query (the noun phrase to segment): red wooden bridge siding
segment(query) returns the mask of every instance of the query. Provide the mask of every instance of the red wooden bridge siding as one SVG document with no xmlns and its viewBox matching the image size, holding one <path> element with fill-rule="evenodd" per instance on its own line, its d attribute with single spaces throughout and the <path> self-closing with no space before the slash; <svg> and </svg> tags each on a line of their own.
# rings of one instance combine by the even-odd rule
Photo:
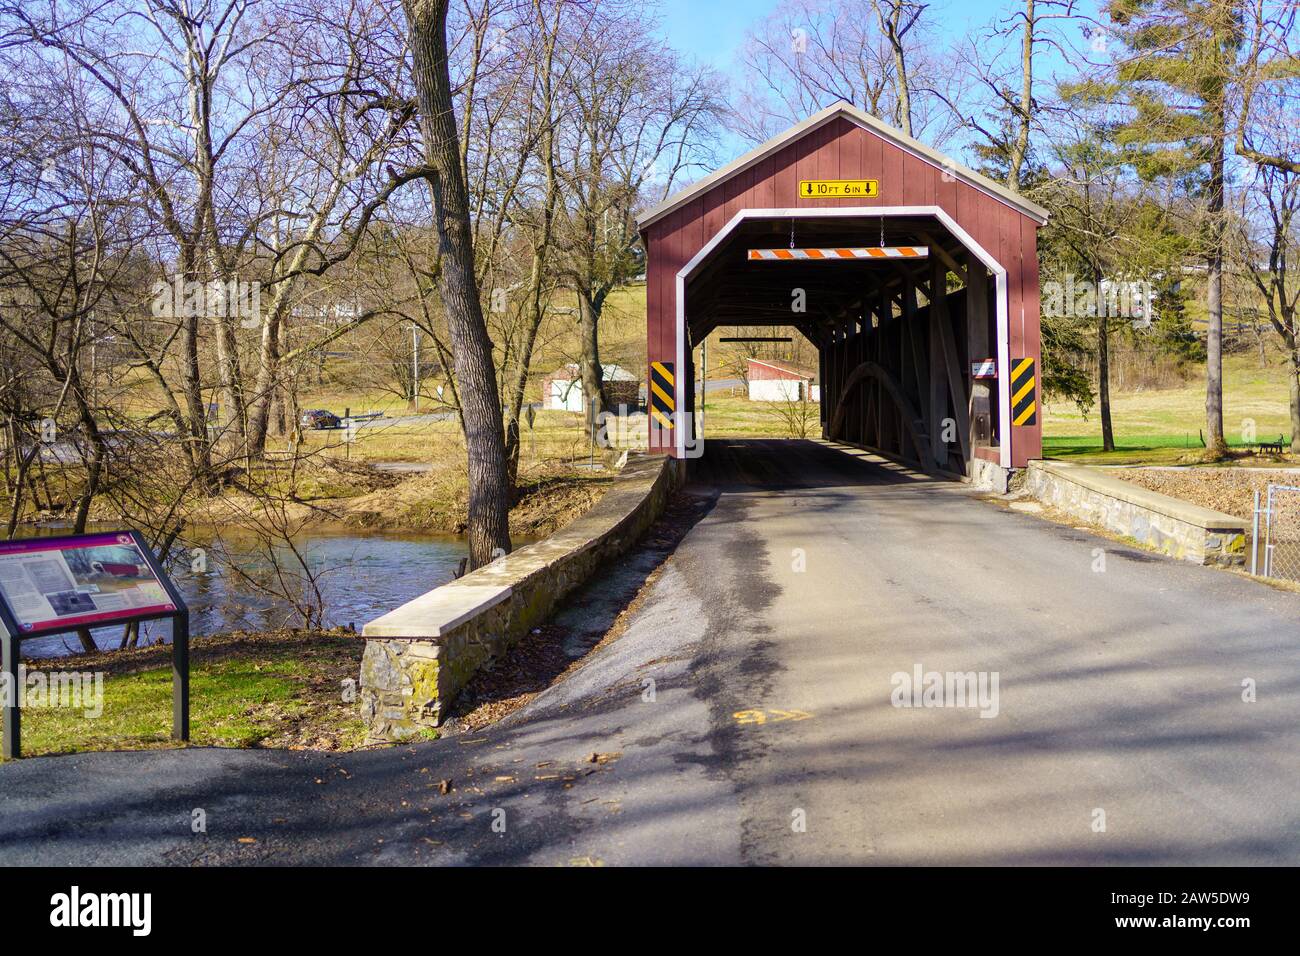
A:
<svg viewBox="0 0 1300 956">
<path fill-rule="evenodd" d="M 694 198 L 688 204 L 645 227 L 647 253 L 647 361 L 676 361 L 676 274 L 737 212 L 747 208 L 815 208 L 938 205 L 1007 270 L 1010 357 L 1032 357 L 1041 373 L 1040 325 L 1035 221 L 1003 201 L 949 175 L 946 182 L 942 168 L 929 159 L 912 153 L 839 115 Z M 799 197 L 797 184 L 804 179 L 878 179 L 877 197 L 834 200 Z M 1041 454 L 1041 398 L 1037 425 L 1012 428 L 1012 465 L 1018 467 Z M 687 396 L 679 392 L 679 406 Z"/>
</svg>

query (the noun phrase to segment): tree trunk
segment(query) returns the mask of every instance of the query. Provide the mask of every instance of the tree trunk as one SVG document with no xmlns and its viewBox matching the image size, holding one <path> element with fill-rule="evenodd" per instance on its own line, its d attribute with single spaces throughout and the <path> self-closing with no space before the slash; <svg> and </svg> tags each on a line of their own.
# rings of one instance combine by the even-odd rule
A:
<svg viewBox="0 0 1300 956">
<path fill-rule="evenodd" d="M 588 426 L 594 431 L 597 427 L 597 416 L 605 410 L 602 389 L 603 372 L 599 352 L 599 307 L 594 297 L 587 291 L 579 290 L 579 323 L 582 352 L 580 371 Z"/>
<path fill-rule="evenodd" d="M 544 312 L 542 301 L 542 276 L 545 252 L 540 250 L 534 254 L 533 272 L 530 281 L 529 318 L 516 362 L 516 367 L 506 405 L 506 448 L 510 485 L 513 493 L 517 479 L 519 458 L 521 449 L 520 416 L 524 402 L 531 360 Z"/>
<path fill-rule="evenodd" d="M 283 320 L 282 308 L 275 306 L 263 324 L 259 349 L 258 371 L 251 400 L 247 403 L 248 433 L 246 438 L 248 455 L 252 458 L 264 457 L 268 434 L 274 413 L 279 411 L 281 382 L 279 382 L 281 346 L 280 326 Z"/>
<path fill-rule="evenodd" d="M 79 418 L 88 440 L 90 457 L 86 464 L 85 484 L 75 506 L 72 534 L 84 534 L 89 518 L 90 509 L 100 488 L 104 465 L 108 449 L 103 436 L 99 431 L 93 412 L 78 396 Z M 80 389 L 80 382 L 75 386 Z"/>
<path fill-rule="evenodd" d="M 299 365 L 295 363 L 290 369 L 284 365 L 283 356 L 291 354 L 291 347 L 289 323 L 281 320 L 278 331 L 279 339 L 273 388 L 276 396 L 275 411 L 271 418 L 270 431 L 281 437 L 292 434 L 297 425 L 299 414 L 297 389 Z"/>
<path fill-rule="evenodd" d="M 1102 431 L 1103 451 L 1110 452 L 1115 450 L 1111 406 L 1109 371 L 1109 338 L 1108 317 L 1101 313 L 1098 317 L 1098 379 L 1099 405 Z"/>
<path fill-rule="evenodd" d="M 1208 316 L 1206 389 L 1207 451 L 1213 456 L 1221 456 L 1227 452 L 1223 423 L 1222 351 L 1223 311 L 1222 300 L 1223 274 L 1225 160 L 1226 134 L 1223 130 L 1227 121 L 1220 106 L 1220 133 L 1216 135 L 1209 188 L 1210 242 L 1207 258 L 1207 306 Z"/>
<path fill-rule="evenodd" d="M 35 488 L 31 481 L 31 467 L 40 450 L 40 443 L 34 439 L 30 448 L 24 451 L 22 447 L 22 438 L 17 419 L 17 410 L 12 410 L 8 423 L 11 445 L 12 443 L 16 471 L 5 538 L 10 539 L 14 536 L 22 512 L 24 488 L 29 486 L 34 492 Z M 40 505 L 36 499 L 35 504 Z"/>
<path fill-rule="evenodd" d="M 198 315 L 182 308 L 174 318 L 180 325 L 182 391 L 188 433 L 185 437 L 188 449 L 195 486 L 205 493 L 212 493 L 215 489 L 212 475 L 211 450 L 207 428 L 207 409 L 203 399 L 201 367 L 199 360 L 199 341 L 200 321 Z M 180 278 L 183 284 L 195 275 L 193 254 L 190 250 L 181 255 L 182 271 Z"/>
<path fill-rule="evenodd" d="M 1014 140 L 1011 144 L 1006 185 L 1014 191 L 1020 192 L 1023 167 L 1028 153 L 1033 105 L 1033 64 L 1035 20 L 1035 0 L 1026 0 L 1023 29 L 1022 48 L 1022 90 L 1016 111 Z"/>
<path fill-rule="evenodd" d="M 891 3 L 888 18 L 884 13 L 879 3 L 875 4 L 876 13 L 882 30 L 891 46 L 895 72 L 897 103 L 897 119 L 902 130 L 907 136 L 912 136 L 912 114 L 910 98 L 910 78 L 907 66 L 903 34 L 908 29 L 901 24 L 905 12 L 903 0 Z"/>
<path fill-rule="evenodd" d="M 492 353 L 477 286 L 467 192 L 461 167 L 459 139 L 452 100 L 445 29 L 448 0 L 404 0 L 426 158 L 432 171 L 430 187 L 442 260 L 440 290 L 445 309 L 467 443 L 469 491 L 468 524 L 471 566 L 478 567 L 509 551 L 509 490 L 500 401 Z"/>
<path fill-rule="evenodd" d="M 544 127 L 540 141 L 541 154 L 546 170 L 546 184 L 540 232 L 534 243 L 528 291 L 528 319 L 516 361 L 516 369 L 506 405 L 506 451 L 512 497 L 517 487 L 518 467 L 521 450 L 520 415 L 524 401 L 528 375 L 537 337 L 544 315 L 543 295 L 547 260 L 550 249 L 554 224 L 554 215 L 559 193 L 555 159 L 554 128 L 554 96 L 552 82 L 552 68 L 556 37 L 548 34 L 544 56 L 541 62 L 541 78 L 543 94 Z M 556 31 L 560 28 L 557 14 Z"/>
<path fill-rule="evenodd" d="M 216 314 L 212 318 L 218 378 L 225 407 L 224 420 L 218 423 L 223 427 L 219 437 L 231 436 L 236 454 L 246 455 L 248 450 L 245 446 L 246 424 L 244 400 L 241 384 L 242 378 L 238 354 L 238 343 L 232 318 Z"/>
<path fill-rule="evenodd" d="M 1288 351 L 1289 365 L 1289 394 L 1291 433 L 1290 446 L 1292 453 L 1300 454 L 1300 351 L 1293 340 Z"/>
</svg>

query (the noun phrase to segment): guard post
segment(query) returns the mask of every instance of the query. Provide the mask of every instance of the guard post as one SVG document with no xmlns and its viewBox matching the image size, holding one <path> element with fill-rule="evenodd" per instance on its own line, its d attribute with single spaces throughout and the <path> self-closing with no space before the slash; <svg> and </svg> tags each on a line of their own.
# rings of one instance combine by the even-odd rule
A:
<svg viewBox="0 0 1300 956">
<path fill-rule="evenodd" d="M 21 706 L 24 695 L 23 676 L 19 661 L 22 641 L 90 628 L 167 619 L 172 621 L 173 740 L 189 741 L 189 611 L 182 597 L 139 531 L 131 530 L 56 537 L 21 539 L 0 542 L 0 703 L 3 707 L 3 758 L 12 760 L 21 756 Z"/>
</svg>

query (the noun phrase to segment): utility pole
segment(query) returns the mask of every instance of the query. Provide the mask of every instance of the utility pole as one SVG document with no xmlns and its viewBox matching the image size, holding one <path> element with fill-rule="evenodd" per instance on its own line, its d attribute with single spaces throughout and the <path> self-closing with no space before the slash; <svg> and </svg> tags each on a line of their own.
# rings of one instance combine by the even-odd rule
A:
<svg viewBox="0 0 1300 956">
<path fill-rule="evenodd" d="M 708 371 L 707 354 L 707 344 L 708 340 L 707 335 L 701 346 L 702 358 L 700 406 L 699 414 L 698 437 L 703 437 L 705 419 L 705 411 L 707 403 L 707 375 Z"/>
<path fill-rule="evenodd" d="M 412 396 L 413 412 L 418 414 L 419 388 L 419 325 L 413 322 L 412 329 L 413 352 L 412 357 Z"/>
</svg>

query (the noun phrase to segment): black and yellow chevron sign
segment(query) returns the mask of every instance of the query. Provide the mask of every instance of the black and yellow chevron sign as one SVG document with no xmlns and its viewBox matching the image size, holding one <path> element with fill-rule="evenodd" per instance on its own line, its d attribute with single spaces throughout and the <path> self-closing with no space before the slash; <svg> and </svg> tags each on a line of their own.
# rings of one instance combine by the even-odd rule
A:
<svg viewBox="0 0 1300 956">
<path fill-rule="evenodd" d="M 675 383 L 673 363 L 652 362 L 650 380 L 650 414 L 662 427 L 671 429 L 673 425 L 675 406 Z"/>
<path fill-rule="evenodd" d="M 1031 426 L 1036 424 L 1036 387 L 1035 364 L 1033 358 L 1021 358 L 1012 361 L 1011 389 L 1012 425 L 1017 426 Z"/>
</svg>

